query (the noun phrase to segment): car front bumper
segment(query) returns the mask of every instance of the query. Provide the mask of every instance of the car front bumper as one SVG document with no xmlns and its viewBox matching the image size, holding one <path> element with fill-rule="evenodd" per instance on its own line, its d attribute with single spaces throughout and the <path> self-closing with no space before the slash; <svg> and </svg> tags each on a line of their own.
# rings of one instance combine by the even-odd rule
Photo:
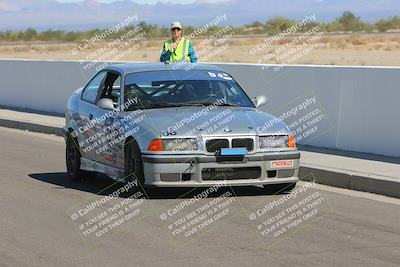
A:
<svg viewBox="0 0 400 267">
<path fill-rule="evenodd" d="M 143 155 L 143 164 L 145 176 L 145 183 L 147 186 L 168 187 L 194 187 L 219 185 L 222 183 L 228 186 L 260 186 L 270 184 L 295 183 L 299 180 L 298 175 L 300 156 L 300 151 L 287 151 L 283 152 L 278 152 L 247 155 L 240 161 L 220 161 L 216 156 L 194 155 L 175 156 L 169 155 L 161 155 L 147 154 Z M 290 162 L 290 166 L 283 166 L 275 167 L 270 164 L 273 162 Z"/>
</svg>

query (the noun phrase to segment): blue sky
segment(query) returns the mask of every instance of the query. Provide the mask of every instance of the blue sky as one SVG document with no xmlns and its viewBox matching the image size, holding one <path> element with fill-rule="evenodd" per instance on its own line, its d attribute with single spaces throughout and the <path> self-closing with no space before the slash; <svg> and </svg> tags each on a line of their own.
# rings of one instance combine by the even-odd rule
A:
<svg viewBox="0 0 400 267">
<path fill-rule="evenodd" d="M 137 14 L 140 21 L 160 25 L 167 25 L 170 21 L 179 20 L 186 25 L 199 26 L 209 22 L 212 18 L 225 14 L 229 17 L 227 25 L 241 25 L 258 21 L 263 22 L 275 16 L 282 16 L 297 20 L 311 14 L 316 14 L 317 20 L 324 22 L 332 21 L 341 15 L 344 11 L 348 10 L 353 12 L 362 19 L 369 22 L 374 22 L 380 19 L 400 14 L 400 0 L 272 0 L 129 0 L 46 0 L 0 0 L 0 30 L 34 28 L 40 30 L 56 29 L 73 30 L 83 30 L 97 28 L 107 28 L 130 15 Z M 158 2 L 179 4 L 168 10 L 167 5 L 153 5 Z M 77 3 L 86 1 L 87 5 L 66 5 L 60 3 Z M 116 5 L 104 4 L 104 3 L 120 2 Z M 160 12 L 160 8 L 167 9 L 166 12 Z M 100 5 L 91 5 L 97 1 Z"/>
<path fill-rule="evenodd" d="M 133 1 L 142 4 L 148 3 L 149 4 L 153 4 L 157 2 L 171 2 L 178 3 L 187 4 L 195 2 L 195 0 L 135 0 Z M 82 2 L 82 0 L 58 0 L 58 2 L 70 3 L 73 2 Z M 107 3 L 115 2 L 117 0 L 97 0 L 98 2 Z M 211 2 L 220 2 L 224 0 L 222 0 L 214 0 Z"/>
</svg>

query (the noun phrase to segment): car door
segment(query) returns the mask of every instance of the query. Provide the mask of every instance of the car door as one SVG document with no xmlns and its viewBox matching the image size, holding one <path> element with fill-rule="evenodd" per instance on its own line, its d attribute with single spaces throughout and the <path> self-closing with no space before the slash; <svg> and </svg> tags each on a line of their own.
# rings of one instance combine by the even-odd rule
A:
<svg viewBox="0 0 400 267">
<path fill-rule="evenodd" d="M 117 166 L 118 154 L 120 147 L 118 140 L 123 136 L 123 131 L 120 131 L 120 127 L 117 121 L 119 118 L 119 112 L 117 110 L 120 106 L 122 102 L 121 97 L 121 74 L 113 70 L 108 71 L 98 95 L 97 103 L 101 99 L 110 99 L 113 101 L 115 110 L 103 109 L 98 105 L 97 111 L 94 115 L 94 121 L 96 121 L 95 128 L 95 133 L 98 140 L 98 145 L 95 150 L 96 156 L 96 161 L 108 165 Z"/>
<path fill-rule="evenodd" d="M 95 160 L 99 157 L 96 155 L 96 146 L 97 142 L 96 137 L 96 127 L 95 114 L 97 113 L 98 109 L 97 105 L 96 105 L 99 93 L 104 83 L 106 77 L 107 71 L 101 71 L 93 77 L 93 78 L 86 86 L 83 90 L 81 97 L 81 100 L 79 104 L 79 118 L 77 122 L 79 129 L 77 137 L 81 150 L 82 156 L 87 159 Z"/>
</svg>

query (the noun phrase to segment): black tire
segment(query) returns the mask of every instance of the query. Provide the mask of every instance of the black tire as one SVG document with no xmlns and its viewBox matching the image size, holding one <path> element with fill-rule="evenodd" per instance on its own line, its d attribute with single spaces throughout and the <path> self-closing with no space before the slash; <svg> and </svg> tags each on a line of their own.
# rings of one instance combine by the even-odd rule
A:
<svg viewBox="0 0 400 267">
<path fill-rule="evenodd" d="M 137 179 L 139 183 L 138 186 L 140 188 L 144 188 L 145 179 L 143 169 L 143 165 L 142 158 L 139 147 L 138 146 L 136 142 L 132 139 L 129 139 L 125 147 L 125 181 L 130 182 L 128 181 L 133 181 Z"/>
<path fill-rule="evenodd" d="M 69 177 L 74 180 L 78 180 L 82 181 L 86 178 L 94 178 L 97 174 L 94 172 L 85 171 L 80 169 L 81 161 L 81 155 L 80 151 L 79 146 L 76 139 L 72 137 L 69 132 L 66 143 L 66 162 L 67 172 Z"/>
<path fill-rule="evenodd" d="M 264 188 L 268 193 L 277 194 L 281 194 L 285 192 L 289 192 L 295 188 L 296 184 L 297 183 L 286 183 L 282 184 L 279 184 L 265 185 Z"/>
</svg>

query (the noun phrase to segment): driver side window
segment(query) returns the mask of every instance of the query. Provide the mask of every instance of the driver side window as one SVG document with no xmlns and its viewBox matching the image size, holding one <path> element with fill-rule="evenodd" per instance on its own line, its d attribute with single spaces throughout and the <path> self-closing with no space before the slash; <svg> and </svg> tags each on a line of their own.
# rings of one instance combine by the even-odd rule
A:
<svg viewBox="0 0 400 267">
<path fill-rule="evenodd" d="M 89 82 L 89 83 L 85 88 L 82 94 L 82 100 L 86 101 L 95 105 L 100 86 L 102 83 L 107 72 L 103 71 L 99 73 Z"/>
<path fill-rule="evenodd" d="M 114 71 L 109 71 L 106 77 L 99 96 L 99 99 L 107 98 L 112 100 L 114 104 L 114 107 L 118 107 L 120 98 L 121 86 L 120 88 L 121 82 L 121 75 L 118 73 Z"/>
</svg>

